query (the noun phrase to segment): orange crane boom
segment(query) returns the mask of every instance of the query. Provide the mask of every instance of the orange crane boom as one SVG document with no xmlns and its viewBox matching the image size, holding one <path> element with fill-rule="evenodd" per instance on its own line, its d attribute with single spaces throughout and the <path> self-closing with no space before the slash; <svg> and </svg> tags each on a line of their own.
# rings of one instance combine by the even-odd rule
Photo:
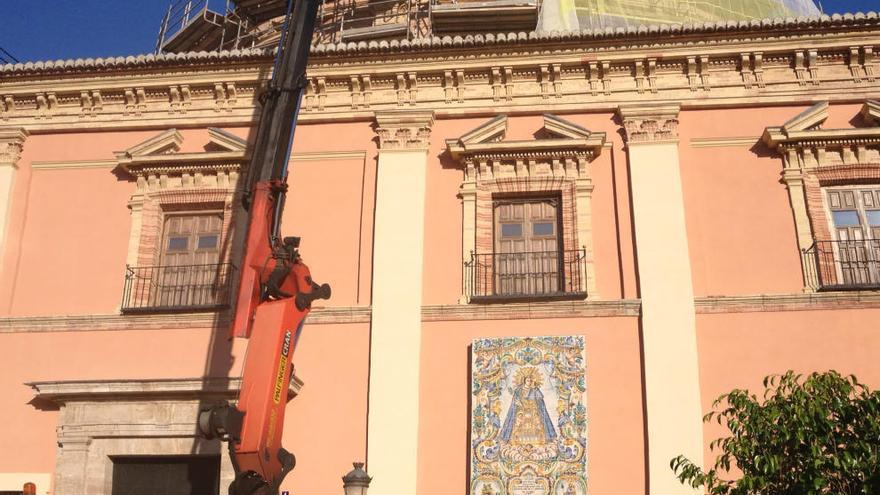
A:
<svg viewBox="0 0 880 495">
<path fill-rule="evenodd" d="M 253 156 L 245 184 L 244 205 L 250 215 L 231 331 L 231 336 L 250 339 L 243 369 L 241 390 L 236 404 L 220 403 L 202 410 L 199 416 L 199 431 L 206 438 L 221 438 L 227 442 L 236 478 L 229 489 L 230 495 L 277 494 L 282 480 L 295 466 L 295 457 L 281 445 L 287 396 L 292 370 L 291 360 L 298 337 L 313 300 L 330 298 L 330 285 L 315 283 L 299 255 L 299 238 L 279 236 L 281 214 L 285 203 L 289 161 L 296 121 L 306 80 L 305 73 L 319 0 L 289 0 L 288 11 L 269 89 L 261 97 L 263 108 L 257 132 Z"/>
</svg>

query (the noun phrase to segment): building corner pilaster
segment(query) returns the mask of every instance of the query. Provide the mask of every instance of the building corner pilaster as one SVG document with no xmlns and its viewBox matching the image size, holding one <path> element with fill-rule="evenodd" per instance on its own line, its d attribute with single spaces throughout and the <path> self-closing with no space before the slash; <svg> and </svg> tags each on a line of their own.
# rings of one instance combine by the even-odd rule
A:
<svg viewBox="0 0 880 495">
<path fill-rule="evenodd" d="M 379 142 L 374 223 L 373 274 L 369 385 L 368 449 L 367 458 L 369 472 L 375 480 L 370 488 L 386 495 L 408 495 L 416 492 L 418 472 L 419 378 L 421 343 L 421 317 L 424 252 L 424 221 L 428 148 L 433 124 L 433 111 L 398 110 L 376 113 L 375 131 Z"/>
<path fill-rule="evenodd" d="M 679 105 L 653 105 L 621 107 L 618 113 L 625 132 L 632 196 L 632 204 L 640 298 L 642 302 L 641 322 L 645 400 L 648 448 L 649 492 L 653 494 L 693 494 L 694 490 L 678 482 L 669 468 L 670 460 L 680 454 L 701 463 L 703 456 L 702 415 L 694 297 L 678 148 Z"/>
<path fill-rule="evenodd" d="M 13 198 L 13 190 L 21 156 L 24 146 L 29 134 L 25 128 L 0 129 L 0 267 L 2 267 L 7 241 L 7 233 L 10 223 Z"/>
</svg>

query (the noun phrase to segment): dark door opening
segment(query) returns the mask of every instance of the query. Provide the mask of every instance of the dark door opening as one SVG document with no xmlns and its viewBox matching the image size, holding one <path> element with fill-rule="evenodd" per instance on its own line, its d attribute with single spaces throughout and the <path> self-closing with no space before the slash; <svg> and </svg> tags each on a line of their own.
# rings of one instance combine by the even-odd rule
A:
<svg viewBox="0 0 880 495">
<path fill-rule="evenodd" d="M 219 495 L 220 456 L 130 456 L 112 458 L 113 467 L 112 495 Z"/>
</svg>

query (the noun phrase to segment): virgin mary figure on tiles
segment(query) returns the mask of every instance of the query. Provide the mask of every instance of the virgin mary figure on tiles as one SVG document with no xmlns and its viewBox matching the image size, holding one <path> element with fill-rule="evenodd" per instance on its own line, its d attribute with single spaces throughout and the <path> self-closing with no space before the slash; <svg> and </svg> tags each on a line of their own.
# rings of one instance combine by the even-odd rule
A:
<svg viewBox="0 0 880 495">
<path fill-rule="evenodd" d="M 555 441 L 557 436 L 553 421 L 548 413 L 541 387 L 544 381 L 538 368 L 531 366 L 525 366 L 517 369 L 514 375 L 514 387 L 510 391 L 512 396 L 510 404 L 501 432 L 501 441 L 508 445 L 504 453 L 511 457 L 529 458 L 531 453 L 540 453 L 539 457 L 543 458 L 555 456 Z"/>
<path fill-rule="evenodd" d="M 543 336 L 539 337 L 513 337 L 476 339 L 472 344 L 471 435 L 471 495 L 487 495 L 489 491 L 502 495 L 586 495 L 587 420 L 586 416 L 584 340 L 582 336 Z"/>
</svg>

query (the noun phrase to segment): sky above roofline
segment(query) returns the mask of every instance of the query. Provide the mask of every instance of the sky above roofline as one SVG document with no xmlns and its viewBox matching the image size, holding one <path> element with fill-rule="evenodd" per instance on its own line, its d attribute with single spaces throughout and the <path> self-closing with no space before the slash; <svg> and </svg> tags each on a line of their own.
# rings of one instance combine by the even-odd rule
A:
<svg viewBox="0 0 880 495">
<path fill-rule="evenodd" d="M 122 2 L 107 0 L 79 0 L 75 2 L 51 0 L 3 0 L 4 28 L 0 33 L 0 47 L 8 53 L 0 52 L 0 60 L 12 57 L 22 62 L 31 61 L 132 55 L 150 53 L 154 51 L 161 20 L 169 4 L 168 0 L 143 0 Z M 880 11 L 880 2 L 876 0 L 825 0 L 820 2 L 825 14 L 855 12 Z M 210 0 L 211 9 L 223 12 L 224 0 Z"/>
</svg>

